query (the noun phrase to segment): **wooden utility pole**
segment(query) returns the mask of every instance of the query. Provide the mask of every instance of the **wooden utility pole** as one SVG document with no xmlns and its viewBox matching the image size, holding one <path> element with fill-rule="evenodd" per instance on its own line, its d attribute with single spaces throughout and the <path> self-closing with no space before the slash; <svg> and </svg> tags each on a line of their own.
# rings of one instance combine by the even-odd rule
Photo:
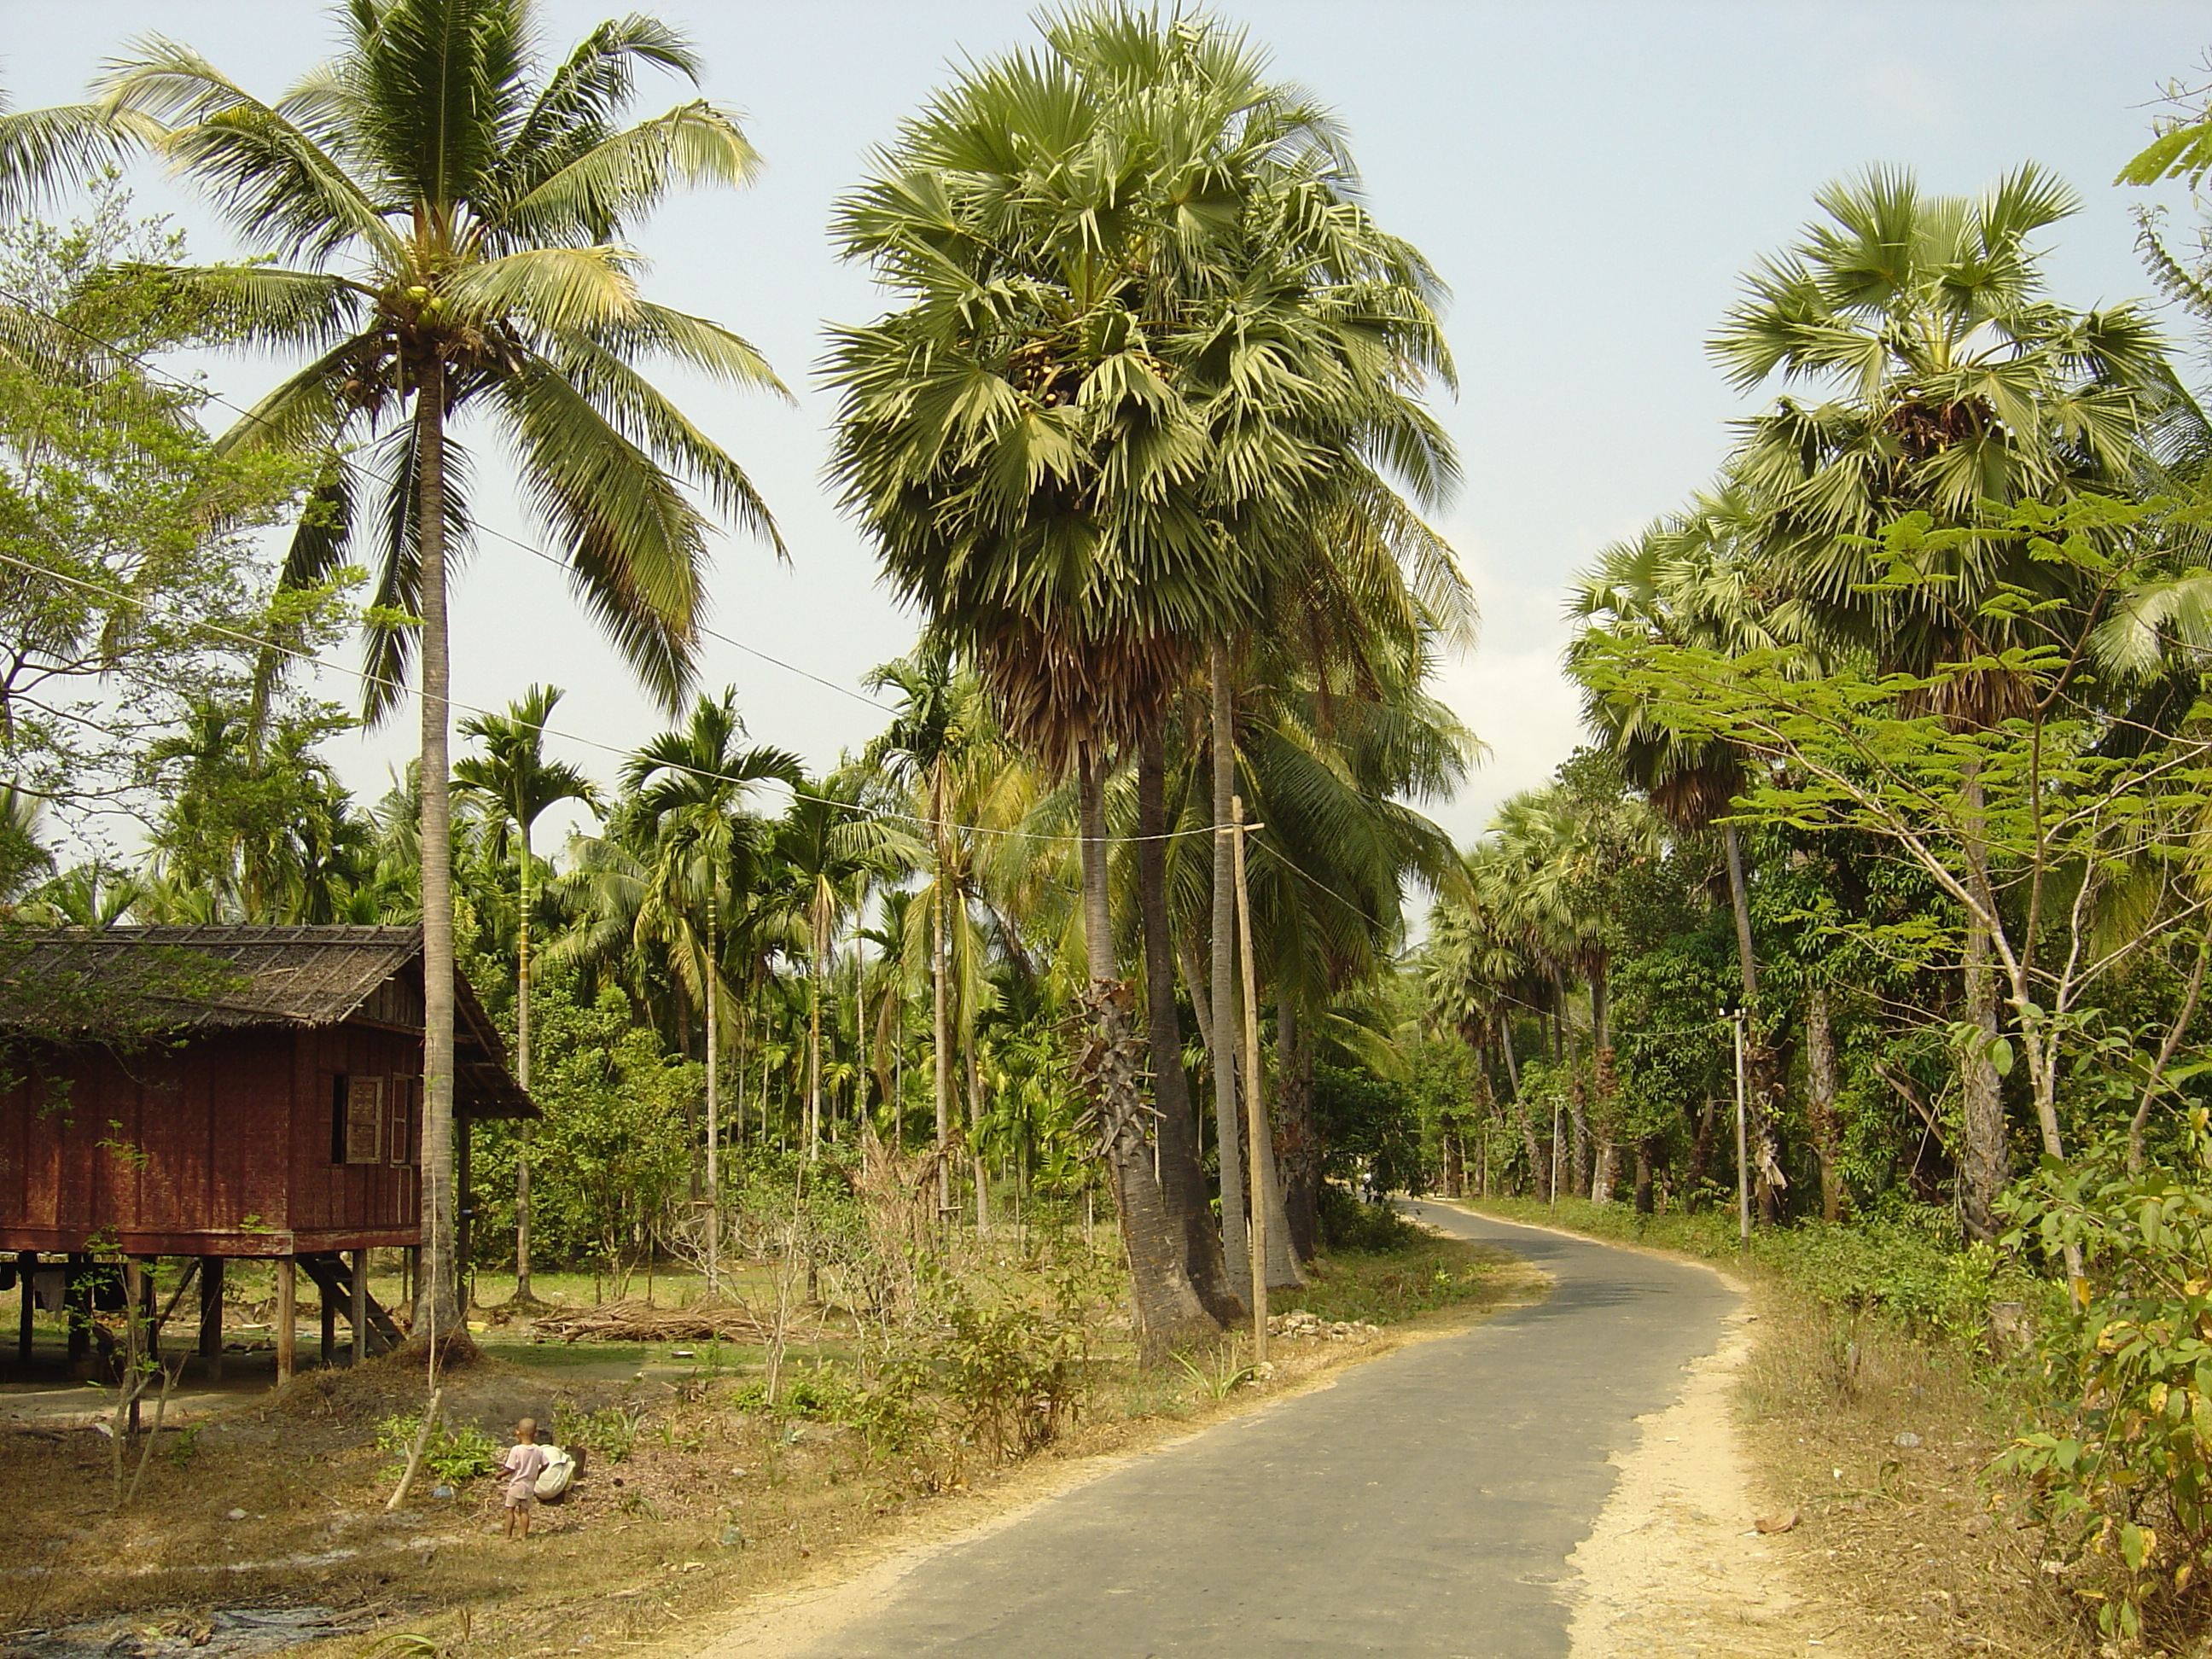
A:
<svg viewBox="0 0 2212 1659">
<path fill-rule="evenodd" d="M 1745 1009 L 1738 1007 L 1729 1011 L 1734 1030 L 1734 1048 L 1735 1075 L 1735 1127 L 1738 1183 L 1738 1201 L 1741 1248 L 1747 1253 L 1751 1237 L 1751 1217 L 1747 1164 Z"/>
<path fill-rule="evenodd" d="M 1255 1366 L 1267 1358 L 1267 1208 L 1261 1159 L 1265 1147 L 1266 1119 L 1262 1097 L 1255 944 L 1250 908 L 1245 843 L 1248 834 L 1262 826 L 1245 823 L 1242 795 L 1233 795 L 1231 830 L 1240 944 L 1246 1054 L 1247 1160 L 1249 1220 L 1249 1239 L 1252 1296 L 1254 1360 Z"/>
</svg>

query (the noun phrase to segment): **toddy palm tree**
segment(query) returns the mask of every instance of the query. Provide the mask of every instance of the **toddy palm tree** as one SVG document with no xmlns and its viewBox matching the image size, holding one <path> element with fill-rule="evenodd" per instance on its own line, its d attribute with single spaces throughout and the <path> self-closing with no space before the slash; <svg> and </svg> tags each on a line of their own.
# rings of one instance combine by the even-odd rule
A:
<svg viewBox="0 0 2212 1659">
<path fill-rule="evenodd" d="M 368 713 L 392 710 L 419 646 L 426 1006 L 425 1286 L 444 1323 L 456 1313 L 452 1198 L 453 959 L 448 761 L 447 562 L 470 529 L 454 418 L 477 409 L 503 428 L 529 503 L 559 545 L 580 599 L 651 690 L 672 708 L 691 675 L 708 520 L 680 486 L 693 481 L 716 510 L 774 542 L 774 523 L 741 468 L 644 378 L 638 362 L 658 354 L 732 381 L 781 390 L 754 349 L 720 325 L 644 301 L 622 231 L 679 185 L 744 183 L 757 158 L 732 116 L 700 99 L 624 125 L 639 70 L 654 67 L 696 82 L 700 60 L 680 33 L 639 14 L 600 25 L 557 62 L 543 58 L 531 0 L 355 0 L 339 9 L 337 55 L 271 103 L 250 94 L 189 46 L 149 36 L 103 76 L 97 105 L 42 112 L 45 126 L 17 128 L 61 163 L 97 143 L 143 139 L 198 184 L 272 262 L 166 272 L 181 295 L 252 343 L 312 354 L 222 440 L 229 453 L 273 445 L 326 455 L 328 469 L 287 558 L 287 581 L 316 582 L 364 547 L 379 568 L 368 649 Z"/>
<path fill-rule="evenodd" d="M 1358 206 L 1334 120 L 1266 76 L 1265 60 L 1233 30 L 1103 3 L 1046 20 L 1047 51 L 977 64 L 913 120 L 838 214 L 840 244 L 903 295 L 902 309 L 836 336 L 830 370 L 843 397 L 834 465 L 896 588 L 928 610 L 934 629 L 975 661 L 1013 742 L 1077 782 L 1091 1000 L 1101 1032 L 1091 1060 L 1118 1078 L 1134 1075 L 1106 888 L 1104 780 L 1163 712 L 1211 640 L 1238 634 L 1261 620 L 1267 550 L 1322 490 L 1376 459 L 1431 481 L 1448 471 L 1448 447 L 1432 422 L 1397 392 L 1406 366 L 1438 358 L 1407 313 L 1434 284 L 1413 250 L 1378 233 Z M 1141 1107 L 1101 1097 L 1108 1148 L 1149 1353 L 1219 1321 L 1153 1172 Z"/>
<path fill-rule="evenodd" d="M 1960 538 L 1928 582 L 1882 585 L 1872 540 L 1883 523 L 1917 511 L 1940 526 L 1970 526 L 1987 502 L 2051 501 L 2125 490 L 2150 458 L 2150 436 L 2178 392 L 2158 329 L 2133 306 L 2076 312 L 2046 297 L 2033 235 L 2080 210 L 2074 191 L 2029 163 L 1977 198 L 1924 196 L 1908 173 L 1878 168 L 1819 193 L 1824 216 L 1757 272 L 1709 348 L 1739 389 L 1808 385 L 1826 394 L 1816 404 L 1785 394 L 1745 423 L 1729 469 L 1759 510 L 1759 558 L 1767 577 L 1802 606 L 1808 634 L 1856 647 L 1884 668 L 1922 674 L 2040 637 L 2017 609 L 2002 615 L 1982 601 L 2003 590 L 2057 606 L 2078 600 L 2078 568 L 2029 557 L 2013 538 Z M 1997 1033 L 1997 992 L 1988 918 L 1970 908 L 1961 956 L 1966 1017 L 1984 1039 L 1962 1062 L 1962 1219 L 1970 1237 L 1995 1237 L 1994 1200 L 2008 1177 L 2008 1144 L 1993 1046 Z M 1961 676 L 1933 711 L 1963 728 L 1982 727 L 2019 711 L 2019 678 L 1995 669 Z M 1990 890 L 1985 859 L 1968 844 L 1977 889 Z M 2061 1154 L 2056 1117 L 2041 1122 L 2045 1152 Z"/>
<path fill-rule="evenodd" d="M 548 760 L 544 752 L 544 726 L 564 693 L 557 687 L 534 685 L 504 714 L 474 715 L 462 723 L 461 732 L 483 744 L 483 754 L 463 757 L 452 769 L 455 782 L 475 793 L 496 815 L 495 838 L 503 840 L 508 825 L 513 827 L 517 871 L 516 1077 L 525 1091 L 530 1088 L 532 1071 L 532 933 L 536 899 L 536 868 L 532 841 L 533 825 L 547 809 L 562 800 L 575 800 L 597 811 L 599 793 L 592 781 L 571 763 Z M 516 1301 L 531 1303 L 531 1127 L 523 1121 L 516 1157 Z"/>
</svg>

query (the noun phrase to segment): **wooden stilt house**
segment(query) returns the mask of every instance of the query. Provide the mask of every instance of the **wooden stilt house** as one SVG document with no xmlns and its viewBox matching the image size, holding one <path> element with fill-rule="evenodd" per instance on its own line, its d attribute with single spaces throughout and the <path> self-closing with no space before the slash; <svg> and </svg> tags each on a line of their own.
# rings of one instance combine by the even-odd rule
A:
<svg viewBox="0 0 2212 1659">
<path fill-rule="evenodd" d="M 69 1309 L 72 1358 L 90 1340 L 92 1287 L 125 1277 L 138 1294 L 155 1259 L 188 1257 L 200 1291 L 200 1352 L 219 1370 L 223 1264 L 244 1257 L 277 1263 L 276 1340 L 279 1378 L 290 1374 L 295 1273 L 304 1269 L 323 1291 L 325 1358 L 339 1311 L 350 1322 L 356 1358 L 399 1333 L 367 1295 L 366 1251 L 422 1244 L 422 949 L 420 927 L 209 926 L 11 933 L 0 939 L 0 1273 L 18 1279 L 23 1294 L 19 1363 L 28 1365 L 37 1289 L 58 1285 Z M 457 985 L 457 1186 L 465 1195 L 467 1127 L 475 1119 L 537 1115 L 507 1067 L 502 1042 L 465 980 Z"/>
</svg>

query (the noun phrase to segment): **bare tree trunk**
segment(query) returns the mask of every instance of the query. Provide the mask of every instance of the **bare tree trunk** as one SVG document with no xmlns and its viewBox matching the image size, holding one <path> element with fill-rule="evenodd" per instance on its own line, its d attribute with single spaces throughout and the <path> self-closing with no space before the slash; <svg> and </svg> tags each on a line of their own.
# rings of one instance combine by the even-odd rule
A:
<svg viewBox="0 0 2212 1659">
<path fill-rule="evenodd" d="M 1163 1201 L 1144 1125 L 1147 1118 L 1139 1079 L 1141 1051 L 1129 1028 L 1130 996 L 1127 986 L 1116 977 L 1109 896 L 1102 766 L 1088 746 L 1079 758 L 1079 789 L 1084 927 L 1090 983 L 1085 1000 L 1097 1031 L 1091 1051 L 1081 1061 L 1115 1194 L 1121 1235 L 1131 1280 L 1138 1344 L 1143 1363 L 1158 1364 L 1181 1343 L 1217 1336 L 1223 1326 L 1208 1313 L 1184 1268 L 1180 1238 Z"/>
<path fill-rule="evenodd" d="M 424 1255 L 416 1329 L 453 1329 L 460 1317 L 453 1178 L 455 1083 L 455 954 L 453 919 L 450 766 L 450 672 L 443 459 L 444 366 L 434 355 L 423 366 L 416 398 L 422 664 L 419 786 L 421 799 L 421 880 L 423 920 L 425 1124 L 423 1157 Z"/>
<path fill-rule="evenodd" d="M 1240 1127 L 1241 1097 L 1237 1085 L 1236 1034 L 1240 1028 L 1236 989 L 1236 901 L 1231 840 L 1218 830 L 1230 823 L 1237 774 L 1234 702 L 1226 644 L 1216 641 L 1211 651 L 1212 821 L 1216 828 L 1212 873 L 1210 979 L 1213 1030 L 1211 1050 L 1224 1261 L 1229 1285 L 1243 1304 L 1250 1306 L 1249 1229 L 1244 1210 L 1245 1182 Z"/>
<path fill-rule="evenodd" d="M 1182 1053 L 1183 1037 L 1175 993 L 1174 957 L 1169 904 L 1165 739 L 1156 726 L 1142 739 L 1139 754 L 1137 872 L 1145 970 L 1148 1047 L 1151 1055 L 1163 1201 L 1182 1237 L 1185 1269 L 1211 1315 L 1225 1324 L 1242 1318 L 1245 1308 L 1231 1287 L 1198 1154 L 1197 1127 Z"/>
<path fill-rule="evenodd" d="M 1820 1169 L 1823 1218 L 1832 1223 L 1841 1220 L 1844 1196 L 1841 1168 L 1841 1127 L 1838 1104 L 1839 1082 L 1830 994 L 1826 985 L 1815 983 L 1808 991 L 1805 1018 L 1808 1120 Z"/>
<path fill-rule="evenodd" d="M 2009 1153 L 2001 1080 L 1990 1051 L 1998 1031 L 1998 985 L 1991 965 L 1992 941 L 1988 925 L 1969 910 L 1962 957 L 1964 1016 L 1978 1036 L 1974 1048 L 1961 1060 L 1962 1158 L 1959 1171 L 1961 1229 L 1970 1241 L 1995 1241 L 1998 1230 L 1995 1205 L 2009 1176 Z M 1987 902 L 1990 890 L 1986 873 L 1986 850 L 1979 841 L 1984 795 L 1978 763 L 1969 758 L 1962 781 L 1965 799 L 1969 882 L 1977 898 Z"/>
</svg>

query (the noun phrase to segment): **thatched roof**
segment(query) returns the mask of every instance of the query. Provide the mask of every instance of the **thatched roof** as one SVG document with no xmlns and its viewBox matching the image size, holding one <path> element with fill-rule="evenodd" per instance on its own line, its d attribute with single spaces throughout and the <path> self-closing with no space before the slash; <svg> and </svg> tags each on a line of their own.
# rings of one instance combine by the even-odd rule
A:
<svg viewBox="0 0 2212 1659">
<path fill-rule="evenodd" d="M 422 1029 L 422 930 L 417 927 L 299 927 L 218 925 L 0 931 L 0 1030 L 56 1038 L 57 1011 L 94 1006 L 149 1034 L 276 1026 L 313 1028 L 359 1020 L 416 1032 Z M 465 976 L 456 976 L 456 1109 L 469 1116 L 537 1116 L 538 1111 L 507 1069 L 502 1041 Z"/>
</svg>

